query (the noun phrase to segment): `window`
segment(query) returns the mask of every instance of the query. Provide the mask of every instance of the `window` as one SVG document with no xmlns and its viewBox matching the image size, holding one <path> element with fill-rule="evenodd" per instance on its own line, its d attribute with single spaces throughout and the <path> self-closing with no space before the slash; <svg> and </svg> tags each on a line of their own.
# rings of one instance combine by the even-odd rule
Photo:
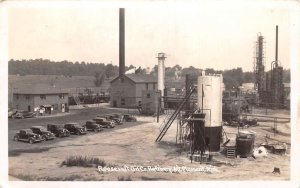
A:
<svg viewBox="0 0 300 188">
<path fill-rule="evenodd" d="M 62 99 L 64 99 L 64 94 L 59 94 L 59 98 Z"/>
<path fill-rule="evenodd" d="M 120 78 L 121 83 L 124 83 L 124 78 Z"/>
<path fill-rule="evenodd" d="M 16 98 L 18 101 L 19 97 L 19 94 L 16 94 Z"/>
<path fill-rule="evenodd" d="M 155 90 L 155 83 L 153 83 L 153 90 Z"/>
<path fill-rule="evenodd" d="M 40 99 L 45 100 L 46 99 L 46 95 L 40 95 Z"/>
<path fill-rule="evenodd" d="M 121 101 L 121 105 L 125 105 L 125 98 L 122 98 Z"/>
<path fill-rule="evenodd" d="M 146 90 L 148 90 L 148 83 L 146 83 Z"/>
<path fill-rule="evenodd" d="M 30 99 L 30 95 L 25 95 L 25 97 L 28 101 Z"/>
<path fill-rule="evenodd" d="M 151 97 L 150 93 L 147 93 L 147 98 L 150 98 Z"/>
<path fill-rule="evenodd" d="M 52 105 L 52 106 L 54 110 L 58 110 L 58 104 L 56 104 Z"/>
</svg>

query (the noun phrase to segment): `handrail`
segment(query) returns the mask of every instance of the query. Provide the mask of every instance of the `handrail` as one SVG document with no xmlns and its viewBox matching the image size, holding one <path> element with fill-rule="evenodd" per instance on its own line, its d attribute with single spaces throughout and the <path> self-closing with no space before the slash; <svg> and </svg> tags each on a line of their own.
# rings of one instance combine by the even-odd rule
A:
<svg viewBox="0 0 300 188">
<path fill-rule="evenodd" d="M 160 126 L 164 128 L 160 131 L 160 133 L 156 139 L 156 142 L 160 141 L 166 133 L 169 128 L 176 117 L 192 94 L 195 90 L 195 87 L 192 87 L 189 92 L 187 96 L 182 100 L 179 106 L 174 112 L 167 120 L 165 124 L 165 120 L 162 124 L 162 125 Z"/>
</svg>

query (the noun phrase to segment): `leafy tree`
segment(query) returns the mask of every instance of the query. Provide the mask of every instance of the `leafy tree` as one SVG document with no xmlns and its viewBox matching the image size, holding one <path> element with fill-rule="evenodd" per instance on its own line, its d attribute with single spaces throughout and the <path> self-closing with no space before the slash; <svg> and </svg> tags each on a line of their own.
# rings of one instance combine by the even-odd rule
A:
<svg viewBox="0 0 300 188">
<path fill-rule="evenodd" d="M 239 68 L 228 70 L 223 71 L 223 79 L 226 89 L 232 89 L 233 87 L 235 88 L 242 85 L 243 81 L 243 73 L 242 68 L 239 67 Z"/>
<path fill-rule="evenodd" d="M 156 76 L 158 71 L 158 65 L 155 65 L 152 69 L 150 73 L 152 76 Z"/>
<path fill-rule="evenodd" d="M 222 74 L 223 71 L 217 70 L 212 69 L 214 68 L 209 68 L 205 69 L 205 74 L 209 75 L 210 74 Z"/>
<path fill-rule="evenodd" d="M 139 68 L 135 70 L 135 74 L 146 74 L 146 69 L 142 69 L 140 66 Z"/>
<path fill-rule="evenodd" d="M 253 83 L 255 81 L 254 78 L 254 73 L 252 72 L 245 72 L 243 73 L 244 77 L 244 83 Z"/>
<path fill-rule="evenodd" d="M 104 74 L 98 71 L 95 73 L 95 78 L 94 83 L 96 87 L 99 87 L 103 84 L 104 80 Z"/>
<path fill-rule="evenodd" d="M 116 75 L 115 71 L 114 70 L 114 66 L 112 64 L 108 64 L 107 66 L 106 64 L 105 72 L 106 78 L 109 78 Z"/>
<path fill-rule="evenodd" d="M 200 75 L 200 69 L 198 69 L 192 66 L 191 66 L 187 68 L 183 68 L 181 72 L 181 75 L 184 76 L 187 74 L 194 75 Z"/>
</svg>

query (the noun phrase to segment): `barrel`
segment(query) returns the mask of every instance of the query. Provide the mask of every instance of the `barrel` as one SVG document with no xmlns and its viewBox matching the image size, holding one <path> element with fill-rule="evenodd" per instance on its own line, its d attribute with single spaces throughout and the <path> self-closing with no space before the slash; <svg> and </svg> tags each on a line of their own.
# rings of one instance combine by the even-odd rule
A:
<svg viewBox="0 0 300 188">
<path fill-rule="evenodd" d="M 245 158 L 248 157 L 252 155 L 254 146 L 255 138 L 255 134 L 251 132 L 240 132 L 237 135 L 236 140 L 236 144 L 237 156 L 238 154 L 241 158 Z"/>
</svg>

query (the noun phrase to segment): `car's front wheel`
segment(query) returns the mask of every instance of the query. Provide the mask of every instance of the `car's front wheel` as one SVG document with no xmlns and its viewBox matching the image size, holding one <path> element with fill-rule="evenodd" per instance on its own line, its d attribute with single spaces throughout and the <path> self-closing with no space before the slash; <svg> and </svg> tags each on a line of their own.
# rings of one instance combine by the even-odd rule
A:
<svg viewBox="0 0 300 188">
<path fill-rule="evenodd" d="M 31 139 L 29 139 L 29 143 L 32 144 L 34 143 L 34 141 L 31 137 Z"/>
<path fill-rule="evenodd" d="M 19 137 L 18 136 L 14 136 L 13 140 L 16 141 L 20 140 L 19 139 Z"/>
<path fill-rule="evenodd" d="M 78 131 L 77 130 L 76 135 L 80 135 L 80 132 Z"/>
</svg>

